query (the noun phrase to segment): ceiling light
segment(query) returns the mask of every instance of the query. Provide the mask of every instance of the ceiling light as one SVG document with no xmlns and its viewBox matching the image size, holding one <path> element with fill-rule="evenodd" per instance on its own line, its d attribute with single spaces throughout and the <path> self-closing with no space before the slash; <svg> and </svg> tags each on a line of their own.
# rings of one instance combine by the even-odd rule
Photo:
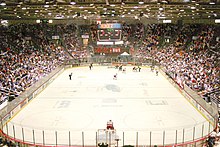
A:
<svg viewBox="0 0 220 147">
<path fill-rule="evenodd" d="M 165 3 L 169 3 L 165 0 L 160 1 L 162 2 Z"/>
<path fill-rule="evenodd" d="M 1 24 L 8 24 L 8 20 L 1 20 Z"/>
<path fill-rule="evenodd" d="M 48 8 L 50 6 L 48 5 L 44 5 L 45 8 Z"/>
<path fill-rule="evenodd" d="M 65 17 L 62 15 L 57 15 L 56 14 L 55 19 L 61 19 Z"/>
<path fill-rule="evenodd" d="M 53 23 L 53 20 L 48 20 L 48 23 Z"/>
<path fill-rule="evenodd" d="M 220 19 L 215 19 L 215 23 L 220 23 Z"/>
<path fill-rule="evenodd" d="M 211 2 L 208 4 L 213 5 L 215 4 L 215 2 Z"/>
<path fill-rule="evenodd" d="M 75 5 L 77 3 L 75 2 L 70 2 L 71 5 Z"/>
<path fill-rule="evenodd" d="M 115 5 L 113 4 L 109 5 L 112 7 L 115 7 Z"/>
<path fill-rule="evenodd" d="M 163 20 L 163 23 L 171 23 L 173 21 L 169 20 Z"/>
<path fill-rule="evenodd" d="M 41 21 L 40 20 L 36 20 L 36 23 L 40 23 Z"/>
<path fill-rule="evenodd" d="M 139 4 L 144 4 L 144 2 L 142 1 L 140 1 Z"/>
<path fill-rule="evenodd" d="M 196 7 L 192 6 L 191 9 L 196 9 Z"/>
<path fill-rule="evenodd" d="M 0 5 L 2 6 L 6 6 L 6 3 L 5 2 L 1 2 Z"/>
</svg>

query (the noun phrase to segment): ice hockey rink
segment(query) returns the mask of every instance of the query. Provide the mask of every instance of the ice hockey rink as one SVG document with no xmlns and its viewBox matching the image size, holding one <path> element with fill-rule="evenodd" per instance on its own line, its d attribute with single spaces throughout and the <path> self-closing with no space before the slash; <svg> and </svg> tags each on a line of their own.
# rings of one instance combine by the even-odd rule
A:
<svg viewBox="0 0 220 147">
<path fill-rule="evenodd" d="M 42 143 L 48 145 L 52 145 L 56 144 L 61 145 L 95 145 L 97 140 L 106 139 L 104 135 L 107 121 L 112 120 L 114 124 L 115 131 L 111 138 L 119 139 L 119 145 L 134 145 L 165 144 L 180 143 L 184 141 L 189 141 L 207 135 L 208 131 L 211 130 L 209 123 L 181 94 L 160 72 L 158 76 L 148 68 L 142 67 L 140 72 L 132 72 L 133 66 L 126 66 L 126 73 L 114 68 L 110 68 L 106 66 L 93 66 L 92 70 L 87 67 L 70 68 L 61 73 L 52 83 L 35 98 L 16 115 L 9 121 L 8 131 L 9 135 L 26 142 Z M 113 80 L 113 76 L 117 73 L 117 80 Z M 72 81 L 68 78 L 72 72 Z"/>
</svg>

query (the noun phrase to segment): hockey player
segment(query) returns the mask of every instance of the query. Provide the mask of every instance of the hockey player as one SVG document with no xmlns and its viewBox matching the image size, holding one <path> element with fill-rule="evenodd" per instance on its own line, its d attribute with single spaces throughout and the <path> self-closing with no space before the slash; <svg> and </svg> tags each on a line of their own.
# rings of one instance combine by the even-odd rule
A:
<svg viewBox="0 0 220 147">
<path fill-rule="evenodd" d="M 72 74 L 73 73 L 69 74 L 69 79 L 72 80 Z"/>
<path fill-rule="evenodd" d="M 158 76 L 158 70 L 156 68 L 156 76 Z"/>
<path fill-rule="evenodd" d="M 107 128 L 106 126 L 107 130 L 114 130 L 114 128 L 112 120 L 109 120 L 107 123 Z"/>
<path fill-rule="evenodd" d="M 113 80 L 117 80 L 117 73 L 113 76 Z"/>
</svg>

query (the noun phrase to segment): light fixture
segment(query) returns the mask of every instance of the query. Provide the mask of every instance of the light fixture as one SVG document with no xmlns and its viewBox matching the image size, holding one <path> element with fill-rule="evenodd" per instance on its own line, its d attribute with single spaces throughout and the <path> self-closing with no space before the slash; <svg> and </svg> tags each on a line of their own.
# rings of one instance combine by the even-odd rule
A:
<svg viewBox="0 0 220 147">
<path fill-rule="evenodd" d="M 70 2 L 71 5 L 75 5 L 77 3 L 73 1 Z"/>
<path fill-rule="evenodd" d="M 162 11 L 165 9 L 161 7 L 160 6 L 159 10 Z"/>
<path fill-rule="evenodd" d="M 216 3 L 214 2 L 209 2 L 210 5 L 214 5 Z"/>
<path fill-rule="evenodd" d="M 1 20 L 1 24 L 8 24 L 8 20 Z"/>
<path fill-rule="evenodd" d="M 139 4 L 144 4 L 144 2 L 143 1 L 139 1 Z"/>
<path fill-rule="evenodd" d="M 36 20 L 36 23 L 40 23 L 41 21 L 40 20 Z"/>
<path fill-rule="evenodd" d="M 215 23 L 220 23 L 220 19 L 215 19 Z"/>
<path fill-rule="evenodd" d="M 53 23 L 53 20 L 48 20 L 48 23 Z"/>
<path fill-rule="evenodd" d="M 50 6 L 48 5 L 44 5 L 45 8 L 48 8 Z"/>
<path fill-rule="evenodd" d="M 173 21 L 169 20 L 163 20 L 163 23 L 171 23 Z"/>
<path fill-rule="evenodd" d="M 1 6 L 6 6 L 6 3 L 4 1 L 0 3 Z"/>
</svg>

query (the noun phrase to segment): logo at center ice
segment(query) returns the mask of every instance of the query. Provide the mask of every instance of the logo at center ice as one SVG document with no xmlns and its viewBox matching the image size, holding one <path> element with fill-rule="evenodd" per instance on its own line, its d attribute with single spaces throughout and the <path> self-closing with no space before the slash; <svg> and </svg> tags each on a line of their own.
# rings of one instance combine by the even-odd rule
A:
<svg viewBox="0 0 220 147">
<path fill-rule="evenodd" d="M 121 88 L 116 85 L 112 84 L 109 84 L 105 86 L 106 89 L 111 91 L 114 92 L 120 92 L 121 90 L 119 89 Z"/>
</svg>

